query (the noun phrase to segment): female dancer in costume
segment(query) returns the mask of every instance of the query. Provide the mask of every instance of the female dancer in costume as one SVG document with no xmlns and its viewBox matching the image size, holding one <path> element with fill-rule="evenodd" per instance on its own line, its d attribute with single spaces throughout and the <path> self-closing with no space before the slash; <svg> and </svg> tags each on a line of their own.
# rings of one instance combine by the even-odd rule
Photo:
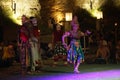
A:
<svg viewBox="0 0 120 80">
<path fill-rule="evenodd" d="M 79 30 L 79 24 L 77 20 L 77 16 L 74 16 L 74 17 L 71 24 L 72 26 L 72 30 L 68 32 L 64 32 L 66 33 L 62 36 L 62 41 L 64 46 L 67 48 L 68 52 L 67 61 L 74 64 L 74 71 L 75 73 L 79 73 L 79 70 L 78 69 L 81 62 L 84 62 L 84 56 L 80 42 L 81 35 L 82 36 L 86 35 L 85 34 Z M 70 37 L 70 42 L 69 46 L 65 43 L 65 39 L 66 37 Z"/>
<path fill-rule="evenodd" d="M 58 62 L 59 59 L 62 59 L 64 63 L 64 65 L 67 65 L 67 61 L 66 54 L 67 56 L 67 51 L 62 44 L 62 36 L 64 32 L 62 29 L 62 26 L 59 24 L 56 25 L 56 29 L 53 33 L 52 38 L 53 39 L 52 42 L 54 46 L 54 61 L 53 66 L 56 66 Z"/>
</svg>

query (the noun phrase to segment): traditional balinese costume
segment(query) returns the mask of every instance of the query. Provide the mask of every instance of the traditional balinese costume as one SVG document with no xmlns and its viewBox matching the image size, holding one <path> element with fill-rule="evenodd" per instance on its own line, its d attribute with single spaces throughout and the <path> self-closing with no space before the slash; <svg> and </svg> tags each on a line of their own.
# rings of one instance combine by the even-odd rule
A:
<svg viewBox="0 0 120 80">
<path fill-rule="evenodd" d="M 19 46 L 20 54 L 20 58 L 23 75 L 25 73 L 30 65 L 30 55 L 31 55 L 29 42 L 30 32 L 29 27 L 30 29 L 30 23 L 28 22 L 25 23 L 22 23 L 24 24 L 20 27 L 19 31 L 18 35 L 19 33 L 18 37 L 18 41 L 20 45 Z"/>
<path fill-rule="evenodd" d="M 72 30 L 68 32 L 64 32 L 66 33 L 62 36 L 62 41 L 64 46 L 65 46 L 68 51 L 67 61 L 70 63 L 73 63 L 74 67 L 74 71 L 75 73 L 79 73 L 79 70 L 78 69 L 81 62 L 84 61 L 84 56 L 80 42 L 81 35 L 82 36 L 86 35 L 82 32 L 80 31 L 79 30 L 79 25 L 78 21 L 77 16 L 74 16 L 72 22 L 71 21 Z M 69 37 L 70 40 L 68 42 L 69 45 L 68 46 L 65 42 L 65 38 L 68 37 Z"/>
<path fill-rule="evenodd" d="M 31 47 L 31 51 L 32 61 L 31 65 L 32 63 L 32 71 L 35 71 L 36 69 L 37 66 L 38 68 L 39 60 L 40 60 L 39 57 L 40 56 L 38 43 L 38 39 L 35 37 L 31 37 L 29 40 L 30 45 Z"/>
<path fill-rule="evenodd" d="M 80 44 L 80 39 L 81 35 L 80 37 L 81 32 L 79 31 L 75 33 L 71 31 L 70 32 L 70 47 L 68 51 L 67 61 L 70 63 L 75 63 L 76 61 L 81 62 L 82 59 L 84 59 L 84 53 L 83 53 L 81 44 Z M 77 42 L 79 43 L 78 45 L 80 46 L 78 46 L 74 43 Z"/>
<path fill-rule="evenodd" d="M 35 33 L 34 32 L 32 37 L 31 35 L 31 38 L 29 40 L 31 46 L 32 60 L 32 70 L 35 71 L 39 71 L 39 68 L 42 64 L 40 50 L 40 43 L 38 37 L 39 37 L 39 33 L 37 29 Z M 33 31 L 35 31 L 34 29 Z"/>
<path fill-rule="evenodd" d="M 31 52 L 32 58 L 31 56 L 32 59 L 31 65 L 32 63 L 31 67 L 32 65 L 32 71 L 39 71 L 39 67 L 41 66 L 42 62 L 41 61 L 40 48 L 40 43 L 39 38 L 40 34 L 38 30 L 37 23 L 37 21 L 35 17 L 31 17 L 30 20 L 31 18 L 32 27 L 31 31 L 31 35 L 29 39 L 29 41 L 31 48 Z"/>
<path fill-rule="evenodd" d="M 53 32 L 54 40 L 53 38 L 54 48 L 54 65 L 56 65 L 59 59 L 62 59 L 64 61 L 64 65 L 68 65 L 67 64 L 66 60 L 67 62 L 67 56 L 66 58 L 67 54 L 67 51 L 62 44 L 62 36 L 64 32 L 61 30 L 56 30 Z"/>
</svg>

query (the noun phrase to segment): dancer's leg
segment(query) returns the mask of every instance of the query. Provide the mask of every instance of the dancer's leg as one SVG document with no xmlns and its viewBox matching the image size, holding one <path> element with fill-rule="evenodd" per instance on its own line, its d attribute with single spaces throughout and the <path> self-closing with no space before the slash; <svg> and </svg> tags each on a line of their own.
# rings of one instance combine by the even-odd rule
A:
<svg viewBox="0 0 120 80">
<path fill-rule="evenodd" d="M 78 71 L 80 63 L 78 60 L 74 65 L 74 72 L 79 73 L 79 69 Z"/>
</svg>

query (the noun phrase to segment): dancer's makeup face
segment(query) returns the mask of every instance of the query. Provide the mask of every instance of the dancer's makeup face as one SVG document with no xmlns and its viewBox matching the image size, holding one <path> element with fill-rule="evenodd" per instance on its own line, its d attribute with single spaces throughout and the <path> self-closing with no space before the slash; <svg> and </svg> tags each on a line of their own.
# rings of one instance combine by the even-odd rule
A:
<svg viewBox="0 0 120 80">
<path fill-rule="evenodd" d="M 56 28 L 56 30 L 61 30 L 61 26 L 59 25 L 57 25 Z"/>
<path fill-rule="evenodd" d="M 73 29 L 73 30 L 77 31 L 79 28 L 79 24 L 74 24 Z"/>
</svg>

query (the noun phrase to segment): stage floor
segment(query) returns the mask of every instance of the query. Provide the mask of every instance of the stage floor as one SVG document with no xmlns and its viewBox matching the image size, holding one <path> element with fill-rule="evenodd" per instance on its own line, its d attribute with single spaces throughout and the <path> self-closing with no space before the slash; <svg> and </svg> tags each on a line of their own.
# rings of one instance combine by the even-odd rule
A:
<svg viewBox="0 0 120 80">
<path fill-rule="evenodd" d="M 23 76 L 20 73 L 19 66 L 15 66 L 15 65 L 8 68 L 0 68 L 0 80 L 120 80 L 120 64 L 84 64 L 80 65 L 80 69 L 79 67 L 80 73 L 78 74 L 74 73 L 73 70 L 73 66 L 69 65 L 68 66 L 58 65 L 57 67 L 53 67 L 49 65 L 45 65 L 41 68 L 41 72 L 37 73 L 35 73 Z"/>
</svg>

